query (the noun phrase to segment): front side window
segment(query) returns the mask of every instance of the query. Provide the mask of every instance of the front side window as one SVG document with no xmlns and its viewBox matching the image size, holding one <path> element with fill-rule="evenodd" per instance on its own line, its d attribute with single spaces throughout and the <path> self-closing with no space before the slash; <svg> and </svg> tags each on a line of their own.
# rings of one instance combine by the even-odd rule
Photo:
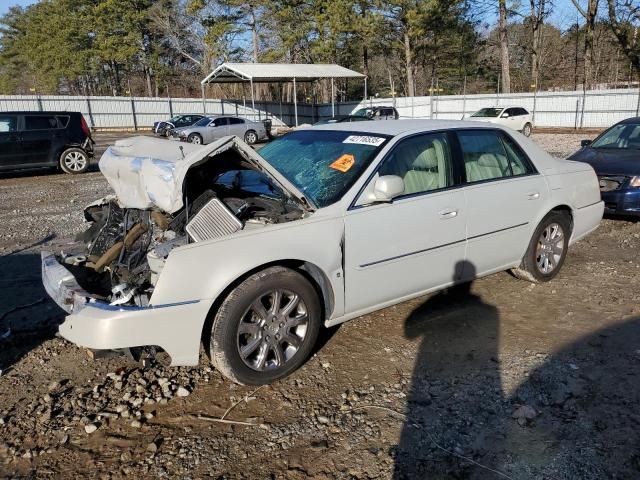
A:
<svg viewBox="0 0 640 480">
<path fill-rule="evenodd" d="M 11 115 L 0 115 L 0 132 L 13 132 L 17 131 L 17 116 Z"/>
<path fill-rule="evenodd" d="M 259 152 L 264 159 L 293 184 L 318 207 L 325 207 L 341 199 L 388 141 L 389 136 L 377 134 L 369 134 L 361 132 L 329 131 L 310 129 L 295 131 L 275 140 L 263 147 Z"/>
<path fill-rule="evenodd" d="M 503 178 L 524 173 L 519 171 L 525 167 L 518 167 L 514 169 L 501 135 L 497 131 L 483 130 L 458 131 L 458 136 L 463 156 L 467 183 Z M 514 146 L 510 146 L 512 157 L 517 159 Z"/>
<path fill-rule="evenodd" d="M 472 114 L 471 117 L 488 118 L 495 118 L 499 116 L 503 109 L 501 108 L 484 108 Z"/>
<path fill-rule="evenodd" d="M 226 118 L 217 118 L 212 122 L 212 126 L 217 127 L 224 126 L 228 125 L 228 119 Z"/>
<path fill-rule="evenodd" d="M 55 128 L 58 128 L 58 124 L 55 116 L 46 116 L 42 115 L 36 116 L 27 115 L 25 118 L 25 130 L 43 130 Z"/>
<path fill-rule="evenodd" d="M 598 149 L 640 149 L 640 123 L 626 123 L 615 125 L 605 132 L 591 144 L 592 147 Z"/>
<path fill-rule="evenodd" d="M 404 194 L 408 195 L 430 191 L 448 187 L 453 184 L 451 153 L 446 133 L 418 135 L 402 141 L 394 148 L 390 155 L 384 162 L 378 171 L 379 175 L 394 175 L 402 178 L 405 186 Z"/>
</svg>

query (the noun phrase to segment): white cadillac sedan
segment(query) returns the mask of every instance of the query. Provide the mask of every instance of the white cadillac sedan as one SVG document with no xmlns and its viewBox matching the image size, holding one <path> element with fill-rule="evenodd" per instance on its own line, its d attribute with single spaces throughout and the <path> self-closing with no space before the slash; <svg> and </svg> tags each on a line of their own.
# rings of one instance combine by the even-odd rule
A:
<svg viewBox="0 0 640 480">
<path fill-rule="evenodd" d="M 512 270 L 516 276 L 537 283 L 551 280 L 562 267 L 569 246 L 598 227 L 603 211 L 597 179 L 590 165 L 552 158 L 521 134 L 492 125 L 455 121 L 402 120 L 325 125 L 289 133 L 256 152 L 237 137 L 225 137 L 208 146 L 180 145 L 143 137 L 119 141 L 104 154 L 99 165 L 115 193 L 86 207 L 85 217 L 92 225 L 80 236 L 77 249 L 60 254 L 42 252 L 43 283 L 49 294 L 69 313 L 59 330 L 64 338 L 93 350 L 127 350 L 137 355 L 161 352 L 175 365 L 197 365 L 202 343 L 215 367 L 232 380 L 245 384 L 264 384 L 286 376 L 303 364 L 312 351 L 320 330 L 406 300 L 503 270 Z"/>
</svg>

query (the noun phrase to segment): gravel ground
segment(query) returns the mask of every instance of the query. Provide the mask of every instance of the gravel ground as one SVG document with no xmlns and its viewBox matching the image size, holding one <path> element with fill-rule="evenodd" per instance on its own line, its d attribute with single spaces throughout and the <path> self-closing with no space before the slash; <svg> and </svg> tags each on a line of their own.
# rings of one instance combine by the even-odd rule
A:
<svg viewBox="0 0 640 480">
<path fill-rule="evenodd" d="M 0 263 L 3 292 L 0 303 L 0 336 L 11 326 L 11 334 L 0 341 L 0 477 L 85 478 L 283 478 L 292 479 L 447 478 L 470 479 L 503 478 L 526 479 L 637 478 L 640 474 L 640 256 L 640 223 L 607 219 L 593 235 L 573 246 L 561 274 L 549 284 L 533 285 L 501 273 L 477 281 L 468 289 L 456 289 L 412 300 L 361 318 L 326 333 L 313 359 L 288 379 L 257 390 L 226 382 L 202 357 L 200 368 L 140 367 L 124 357 L 89 359 L 84 351 L 54 335 L 63 314 L 46 296 L 39 282 L 39 249 L 63 247 L 71 235 L 83 229 L 81 207 L 109 190 L 98 172 L 75 177 L 54 174 L 0 178 Z M 536 134 L 533 139 L 554 155 L 565 156 L 577 148 L 582 135 Z"/>
</svg>

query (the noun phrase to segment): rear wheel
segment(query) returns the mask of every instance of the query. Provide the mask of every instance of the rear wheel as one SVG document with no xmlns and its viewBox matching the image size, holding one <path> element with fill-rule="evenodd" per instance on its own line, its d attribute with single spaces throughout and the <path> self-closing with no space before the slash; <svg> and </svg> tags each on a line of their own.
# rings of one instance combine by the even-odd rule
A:
<svg viewBox="0 0 640 480">
<path fill-rule="evenodd" d="M 244 139 L 247 144 L 251 145 L 255 144 L 258 140 L 258 136 L 256 132 L 252 130 L 250 130 L 245 133 Z"/>
<path fill-rule="evenodd" d="M 548 281 L 555 277 L 560 270 L 565 260 L 568 249 L 568 243 L 571 232 L 571 223 L 569 215 L 563 212 L 553 211 L 546 216 L 538 225 L 520 266 L 512 271 L 516 277 L 535 283 L 539 283 Z"/>
<path fill-rule="evenodd" d="M 532 127 L 531 123 L 526 123 L 523 128 L 522 133 L 527 137 L 529 137 L 531 135 L 532 131 Z"/>
<path fill-rule="evenodd" d="M 74 174 L 85 173 L 89 166 L 89 156 L 82 148 L 70 148 L 64 151 L 60 157 L 60 162 L 59 160 L 60 167 L 65 173 Z"/>
<path fill-rule="evenodd" d="M 219 308 L 214 320 L 211 334 L 210 353 L 213 365 L 224 375 L 237 383 L 255 385 L 267 384 L 290 374 L 307 360 L 316 342 L 321 321 L 321 310 L 318 295 L 309 281 L 298 272 L 282 267 L 271 267 L 250 276 L 230 293 Z"/>
<path fill-rule="evenodd" d="M 188 140 L 190 143 L 199 145 L 203 144 L 203 139 L 201 135 L 196 133 L 195 133 L 188 135 Z"/>
</svg>

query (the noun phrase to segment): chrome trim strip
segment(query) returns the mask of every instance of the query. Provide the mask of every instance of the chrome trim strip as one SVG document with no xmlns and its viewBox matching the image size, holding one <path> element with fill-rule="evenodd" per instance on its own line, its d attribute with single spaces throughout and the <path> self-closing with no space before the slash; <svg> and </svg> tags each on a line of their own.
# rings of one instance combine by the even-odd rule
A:
<svg viewBox="0 0 640 480">
<path fill-rule="evenodd" d="M 386 262 L 391 261 L 409 256 L 415 255 L 438 249 L 447 247 L 461 243 L 469 240 L 473 240 L 485 236 L 528 225 L 529 222 L 525 222 L 520 224 L 477 235 L 469 238 L 452 242 L 429 248 L 403 254 L 379 260 L 360 265 L 359 268 L 364 268 Z"/>
<path fill-rule="evenodd" d="M 117 312 L 133 311 L 152 310 L 172 307 L 186 305 L 199 303 L 201 300 L 190 300 L 186 301 L 157 305 L 151 305 L 147 307 L 130 306 L 116 305 L 112 305 L 102 302 L 89 302 L 84 305 L 98 309 L 108 311 L 119 311 Z"/>
</svg>

